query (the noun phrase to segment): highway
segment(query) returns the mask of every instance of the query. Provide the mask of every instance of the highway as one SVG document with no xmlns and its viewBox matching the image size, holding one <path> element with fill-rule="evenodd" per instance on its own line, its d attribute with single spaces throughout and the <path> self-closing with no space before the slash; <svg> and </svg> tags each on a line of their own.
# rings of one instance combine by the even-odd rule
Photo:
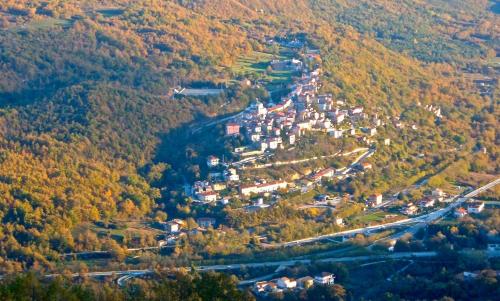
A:
<svg viewBox="0 0 500 301">
<path fill-rule="evenodd" d="M 452 202 L 446 207 L 422 216 L 385 224 L 350 230 L 287 242 L 272 245 L 275 247 L 284 247 L 302 244 L 321 240 L 338 236 L 349 235 L 360 233 L 366 233 L 370 231 L 415 223 L 413 227 L 407 229 L 402 233 L 408 233 L 415 227 L 419 227 L 442 217 L 455 208 L 463 204 L 468 198 L 472 198 L 485 191 L 499 184 L 500 178 L 460 197 L 457 196 L 452 198 Z M 281 268 L 298 264 L 311 264 L 313 260 L 304 258 L 305 259 L 295 259 L 283 261 L 273 261 L 219 265 L 213 265 L 194 267 L 198 271 L 220 271 L 237 270 L 243 268 L 276 267 L 281 267 Z M 406 253 L 396 253 L 384 255 L 373 255 L 350 257 L 341 257 L 321 259 L 314 261 L 319 263 L 334 262 L 364 261 L 371 260 L 398 259 L 426 257 L 437 256 L 436 252 L 410 252 Z M 119 285 L 124 285 L 126 281 L 132 278 L 153 273 L 152 269 L 144 269 L 142 270 L 125 270 L 79 273 L 71 274 L 72 277 L 104 277 L 117 276 L 119 277 L 117 281 Z M 492 257 L 496 257 L 500 256 L 500 252 L 496 251 L 486 251 L 487 256 Z M 47 274 L 45 278 L 54 278 L 61 274 Z M 190 269 L 190 266 L 176 269 Z M 95 251 L 98 252 L 107 252 L 105 251 Z"/>
<path fill-rule="evenodd" d="M 377 225 L 349 230 L 328 234 L 321 235 L 292 241 L 272 244 L 268 245 L 270 247 L 288 247 L 324 240 L 324 239 L 357 234 L 366 234 L 372 231 L 392 228 L 398 226 L 412 224 L 417 224 L 416 226 L 429 223 L 443 217 L 451 211 L 464 203 L 468 199 L 474 197 L 483 192 L 499 184 L 500 182 L 500 178 L 499 178 L 473 191 L 468 193 L 462 197 L 457 196 L 450 198 L 450 204 L 446 207 L 421 216 L 401 220 L 394 222 Z"/>
<path fill-rule="evenodd" d="M 436 252 L 405 252 L 380 255 L 373 255 L 346 257 L 328 258 L 315 260 L 307 259 L 280 261 L 273 261 L 246 263 L 240 263 L 224 265 L 212 265 L 195 267 L 195 271 L 225 271 L 238 270 L 244 268 L 253 268 L 274 267 L 281 268 L 293 266 L 300 264 L 307 265 L 314 263 L 352 262 L 359 261 L 369 261 L 373 260 L 378 261 L 385 260 L 414 259 L 438 256 Z M 150 269 L 143 269 L 141 270 L 121 270 L 81 273 L 74 273 L 68 276 L 75 277 L 90 277 L 94 278 L 105 277 L 118 277 L 117 282 L 122 287 L 129 279 L 155 273 Z M 500 251 L 485 251 L 486 256 L 490 258 L 500 256 Z M 49 274 L 44 277 L 50 279 L 61 275 L 62 274 Z M 173 270 L 183 269 L 190 270 L 190 267 L 180 267 Z M 244 281 L 245 284 L 249 284 L 249 281 Z"/>
</svg>

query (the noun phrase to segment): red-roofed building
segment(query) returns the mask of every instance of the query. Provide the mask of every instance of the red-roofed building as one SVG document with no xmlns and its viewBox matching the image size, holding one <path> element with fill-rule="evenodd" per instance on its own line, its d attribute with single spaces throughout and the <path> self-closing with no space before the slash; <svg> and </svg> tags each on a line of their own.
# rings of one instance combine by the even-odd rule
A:
<svg viewBox="0 0 500 301">
<path fill-rule="evenodd" d="M 335 172 L 336 171 L 332 168 L 326 168 L 315 173 L 315 174 L 311 176 L 311 180 L 318 182 L 322 180 L 324 178 L 330 178 L 334 176 Z"/>
<path fill-rule="evenodd" d="M 459 208 L 454 211 L 454 215 L 459 218 L 464 217 L 466 214 L 467 216 L 467 210 L 463 208 Z"/>
<path fill-rule="evenodd" d="M 240 132 L 240 125 L 236 123 L 229 123 L 227 124 L 226 125 L 226 135 L 238 135 Z"/>
</svg>

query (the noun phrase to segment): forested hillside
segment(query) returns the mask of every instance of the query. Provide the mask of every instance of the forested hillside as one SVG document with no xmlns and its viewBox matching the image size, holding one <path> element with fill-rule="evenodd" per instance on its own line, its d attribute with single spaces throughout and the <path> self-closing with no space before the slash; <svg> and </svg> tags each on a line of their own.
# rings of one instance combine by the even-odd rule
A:
<svg viewBox="0 0 500 301">
<path fill-rule="evenodd" d="M 428 130 L 425 138 L 408 132 L 400 141 L 406 145 L 401 153 L 418 153 L 435 151 L 437 155 L 418 162 L 419 166 L 433 167 L 434 161 L 447 156 L 446 148 L 463 147 L 469 154 L 467 164 L 478 161 L 480 165 L 465 170 L 498 173 L 498 92 L 492 97 L 481 97 L 459 71 L 470 65 L 477 69 L 486 68 L 484 64 L 498 55 L 498 17 L 489 11 L 489 1 L 466 0 L 442 1 L 356 1 L 292 0 L 136 1 L 119 0 L 19 1 L 0 2 L 0 166 L 0 272 L 11 272 L 37 266 L 54 269 L 58 254 L 88 248 L 85 236 L 74 229 L 83 222 L 113 219 L 147 218 L 155 215 L 158 205 L 170 200 L 168 177 L 172 175 L 168 154 L 173 150 L 161 140 L 174 130 L 216 116 L 238 111 L 259 95 L 266 94 L 262 89 L 243 87 L 237 83 L 246 75 L 236 74 L 232 68 L 240 57 L 265 48 L 266 38 L 300 34 L 321 50 L 326 79 L 323 90 L 348 101 L 402 117 Z M 173 87 L 199 84 L 228 85 L 225 92 L 217 97 L 176 99 L 172 97 Z M 366 178 L 368 186 L 385 187 L 390 179 L 410 168 L 414 162 L 406 161 L 389 166 L 381 183 Z M 417 107 L 416 102 L 441 105 L 447 117 L 438 128 L 433 117 Z M 387 154 L 379 159 L 381 165 L 394 161 L 398 154 Z M 482 146 L 489 150 L 487 154 L 476 154 Z M 110 238 L 100 238 L 104 244 Z"/>
</svg>

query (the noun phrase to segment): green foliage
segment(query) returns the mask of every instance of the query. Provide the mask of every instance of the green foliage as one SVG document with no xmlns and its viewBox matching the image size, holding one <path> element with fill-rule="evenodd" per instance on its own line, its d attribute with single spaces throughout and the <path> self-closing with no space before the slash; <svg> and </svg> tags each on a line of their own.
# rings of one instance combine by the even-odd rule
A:
<svg viewBox="0 0 500 301">
<path fill-rule="evenodd" d="M 110 300 L 116 301 L 125 300 L 167 300 L 171 301 L 200 300 L 234 300 L 249 301 L 254 299 L 249 293 L 238 290 L 234 279 L 223 274 L 209 273 L 189 275 L 177 274 L 175 279 L 162 278 L 149 281 L 150 282 L 137 281 L 122 289 L 107 283 L 98 283 L 88 282 L 81 284 L 74 284 L 59 277 L 53 280 L 42 281 L 33 274 L 20 275 L 12 279 L 4 280 L 0 285 L 0 299 L 6 301 L 29 300 L 60 300 L 77 301 Z"/>
<path fill-rule="evenodd" d="M 184 217 L 202 212 L 183 199 L 178 184 L 204 176 L 204 158 L 210 154 L 222 155 L 242 141 L 220 139 L 220 127 L 202 137 L 190 137 L 192 124 L 240 110 L 255 98 L 266 99 L 270 96 L 262 89 L 231 86 L 220 96 L 203 98 L 172 98 L 172 88 L 199 83 L 220 84 L 230 83 L 236 75 L 253 77 L 282 85 L 293 75 L 288 73 L 270 73 L 264 65 L 274 55 L 293 56 L 278 47 L 265 45 L 263 39 L 280 35 L 303 37 L 320 49 L 324 74 L 323 92 L 333 93 L 334 97 L 400 118 L 409 126 L 399 131 L 387 124 L 380 132 L 394 141 L 390 149 L 378 149 L 372 160 L 378 164 L 373 171 L 350 182 L 335 184 L 338 191 L 352 193 L 358 201 L 373 191 L 384 191 L 393 187 L 410 184 L 424 176 L 443 170 L 443 174 L 429 181 L 434 186 L 453 180 L 471 170 L 498 173 L 497 116 L 494 102 L 470 92 L 472 85 L 460 77 L 460 72 L 451 64 L 424 64 L 420 61 L 463 63 L 471 58 L 490 57 L 496 43 L 486 1 L 425 1 L 422 5 L 413 1 L 277 1 L 251 0 L 229 1 L 5 1 L 0 4 L 0 270 L 7 273 L 38 266 L 51 269 L 58 263 L 58 254 L 103 246 L 113 247 L 113 256 L 120 261 L 124 255 L 114 242 L 77 229 L 78 225 L 99 220 L 157 218 L 164 219 L 165 215 L 156 213 L 160 208 Z M 284 206 L 260 215 L 250 215 L 206 209 L 243 232 L 246 228 L 268 225 L 270 237 L 276 240 L 288 240 L 335 229 L 315 221 L 311 215 L 294 211 Z M 194 246 L 210 254 L 245 253 L 242 246 L 250 240 L 245 234 L 225 251 L 214 235 Z M 344 145 L 318 138 L 303 146 L 304 153 L 331 153 L 332 148 L 353 146 L 352 140 Z M 416 106 L 417 102 L 440 105 L 446 118 L 436 121 L 433 115 Z M 487 153 L 472 159 L 453 150 L 470 151 L 486 147 Z M 419 131 L 408 130 L 411 124 L 419 125 Z"/>
</svg>

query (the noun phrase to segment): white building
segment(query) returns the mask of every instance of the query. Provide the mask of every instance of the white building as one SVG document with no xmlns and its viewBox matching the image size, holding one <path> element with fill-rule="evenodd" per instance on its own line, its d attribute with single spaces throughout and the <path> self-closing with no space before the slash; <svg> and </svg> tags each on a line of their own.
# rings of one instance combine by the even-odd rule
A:
<svg viewBox="0 0 500 301">
<path fill-rule="evenodd" d="M 468 204 L 467 211 L 469 214 L 472 213 L 479 213 L 483 211 L 485 206 L 484 202 L 473 202 Z"/>
<path fill-rule="evenodd" d="M 343 134 L 342 130 L 333 129 L 328 133 L 336 139 L 341 138 Z"/>
<path fill-rule="evenodd" d="M 250 139 L 252 142 L 256 142 L 260 141 L 261 137 L 262 136 L 258 133 L 253 133 L 250 135 Z"/>
<path fill-rule="evenodd" d="M 288 277 L 282 277 L 277 280 L 277 284 L 279 288 L 285 289 L 289 289 L 294 288 L 297 286 L 297 282 L 295 280 L 287 278 Z"/>
<path fill-rule="evenodd" d="M 208 191 L 204 192 L 201 192 L 197 194 L 197 197 L 199 201 L 204 202 L 213 202 L 217 200 L 217 193 L 213 191 Z"/>
<path fill-rule="evenodd" d="M 331 273 L 323 272 L 319 275 L 316 275 L 314 278 L 314 282 L 321 285 L 332 285 L 334 284 L 335 276 Z"/>
<path fill-rule="evenodd" d="M 181 225 L 178 223 L 174 221 L 170 221 L 165 224 L 165 230 L 169 233 L 173 233 L 171 234 L 178 233 L 180 230 Z"/>
<path fill-rule="evenodd" d="M 276 191 L 280 189 L 286 189 L 288 185 L 288 183 L 284 181 L 276 181 L 278 182 L 273 182 L 256 185 L 244 185 L 240 186 L 240 193 L 243 195 L 247 196 L 253 194 L 251 193 L 258 194 Z"/>
<path fill-rule="evenodd" d="M 436 188 L 436 189 L 432 191 L 432 196 L 437 197 L 443 197 L 444 195 L 444 193 L 442 189 Z"/>
<path fill-rule="evenodd" d="M 219 165 L 220 161 L 218 157 L 213 156 L 209 156 L 207 159 L 207 166 L 210 167 L 215 167 Z"/>
<path fill-rule="evenodd" d="M 278 140 L 276 139 L 271 139 L 268 141 L 268 145 L 270 149 L 277 149 L 278 147 Z"/>
<path fill-rule="evenodd" d="M 383 198 L 382 194 L 374 194 L 369 197 L 368 202 L 371 206 L 377 206 L 381 204 L 382 204 Z"/>
</svg>

